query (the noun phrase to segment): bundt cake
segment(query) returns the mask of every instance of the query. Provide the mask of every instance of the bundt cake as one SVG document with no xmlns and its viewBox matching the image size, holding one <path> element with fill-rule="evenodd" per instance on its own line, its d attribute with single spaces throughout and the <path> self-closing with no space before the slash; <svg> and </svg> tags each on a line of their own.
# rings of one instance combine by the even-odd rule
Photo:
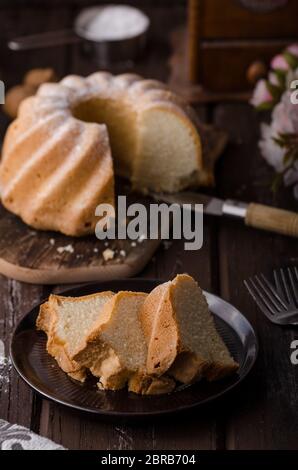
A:
<svg viewBox="0 0 298 470">
<path fill-rule="evenodd" d="M 38 229 L 57 230 L 69 235 L 82 235 L 93 232 L 96 223 L 95 208 L 99 203 L 114 203 L 114 172 L 130 179 L 134 189 L 145 192 L 149 190 L 175 192 L 192 185 L 207 184 L 212 177 L 210 171 L 203 167 L 201 144 L 195 113 L 179 97 L 168 90 L 163 83 L 153 80 L 146 80 L 137 75 L 129 74 L 114 76 L 106 72 L 98 72 L 88 77 L 68 76 L 58 83 L 47 83 L 40 86 L 36 95 L 21 102 L 17 118 L 10 126 L 5 136 L 0 167 L 0 186 L 2 202 L 6 208 L 18 215 L 28 224 Z"/>
</svg>

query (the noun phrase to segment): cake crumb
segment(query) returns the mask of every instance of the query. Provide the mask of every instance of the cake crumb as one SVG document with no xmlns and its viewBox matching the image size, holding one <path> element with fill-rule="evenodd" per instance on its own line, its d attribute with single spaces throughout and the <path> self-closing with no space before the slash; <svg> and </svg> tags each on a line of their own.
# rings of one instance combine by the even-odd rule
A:
<svg viewBox="0 0 298 470">
<path fill-rule="evenodd" d="M 50 245 L 54 246 L 55 244 L 55 239 L 51 238 L 49 241 Z"/>
<path fill-rule="evenodd" d="M 74 249 L 72 245 L 70 243 L 69 245 L 63 246 L 58 247 L 57 250 L 58 253 L 61 254 L 65 252 L 74 253 Z"/>
<path fill-rule="evenodd" d="M 98 253 L 99 249 L 98 251 L 98 248 L 94 247 L 96 248 L 93 249 L 94 253 Z"/>
<path fill-rule="evenodd" d="M 120 250 L 119 254 L 121 255 L 119 256 L 126 257 L 126 251 L 124 250 Z"/>
<path fill-rule="evenodd" d="M 107 249 L 103 251 L 102 255 L 105 261 L 106 261 L 110 260 L 114 258 L 115 252 L 112 250 L 108 248 Z"/>
<path fill-rule="evenodd" d="M 105 247 L 108 247 L 109 245 L 108 241 L 107 243 L 106 241 L 104 244 Z"/>
<path fill-rule="evenodd" d="M 136 247 L 136 242 L 134 241 L 131 242 L 131 247 Z"/>
</svg>

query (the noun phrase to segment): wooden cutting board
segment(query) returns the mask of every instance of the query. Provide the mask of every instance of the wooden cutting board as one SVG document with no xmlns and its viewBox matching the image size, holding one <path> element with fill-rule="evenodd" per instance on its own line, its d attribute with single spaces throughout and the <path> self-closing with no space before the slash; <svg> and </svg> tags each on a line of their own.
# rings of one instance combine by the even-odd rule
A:
<svg viewBox="0 0 298 470">
<path fill-rule="evenodd" d="M 109 280 L 135 276 L 144 268 L 160 244 L 161 240 L 145 240 L 134 242 L 129 240 L 99 241 L 95 236 L 91 236 L 78 238 L 70 237 L 54 232 L 37 231 L 24 224 L 18 217 L 7 211 L 0 203 L 0 272 L 6 276 L 24 282 L 38 284 L 53 284 L 74 283 L 100 280 Z M 208 126 L 202 126 L 201 132 L 203 145 L 203 152 L 209 163 L 215 161 L 222 152 L 227 140 L 226 134 Z M 129 198 L 128 203 L 133 202 L 149 203 L 152 199 L 136 194 L 130 194 L 129 187 L 121 182 L 121 194 L 127 194 Z M 114 258 L 105 262 L 102 253 L 108 248 L 114 252 Z M 119 189 L 115 193 L 120 194 Z"/>
<path fill-rule="evenodd" d="M 8 277 L 21 281 L 37 284 L 55 284 L 84 282 L 98 280 L 109 280 L 134 276 L 144 268 L 160 244 L 160 240 L 141 240 L 134 242 L 127 240 L 100 241 L 93 235 L 78 238 L 66 236 L 62 234 L 54 232 L 37 231 L 27 226 L 16 216 L 9 212 L 0 204 L 0 272 Z M 108 249 L 112 250 L 114 255 L 113 259 L 105 260 L 102 253 Z"/>
</svg>

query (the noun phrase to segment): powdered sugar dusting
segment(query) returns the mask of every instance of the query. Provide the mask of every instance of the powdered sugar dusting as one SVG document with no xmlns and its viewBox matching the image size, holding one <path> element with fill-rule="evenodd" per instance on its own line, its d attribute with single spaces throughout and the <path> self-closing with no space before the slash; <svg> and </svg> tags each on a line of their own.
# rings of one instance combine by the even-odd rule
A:
<svg viewBox="0 0 298 470">
<path fill-rule="evenodd" d="M 85 27 L 85 33 L 88 38 L 99 41 L 104 40 L 119 40 L 136 36 L 146 31 L 149 24 L 148 18 L 138 9 L 125 5 L 108 5 L 108 6 L 100 8 L 92 16 L 91 20 L 89 20 Z"/>
</svg>

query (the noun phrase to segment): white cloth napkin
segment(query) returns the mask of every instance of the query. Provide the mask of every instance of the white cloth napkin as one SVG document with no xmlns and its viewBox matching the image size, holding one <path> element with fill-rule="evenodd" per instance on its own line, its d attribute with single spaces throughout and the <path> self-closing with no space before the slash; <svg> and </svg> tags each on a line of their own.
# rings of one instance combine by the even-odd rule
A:
<svg viewBox="0 0 298 470">
<path fill-rule="evenodd" d="M 11 424 L 4 420 L 0 420 L 0 450 L 66 450 L 65 448 L 57 444 L 46 438 L 40 436 L 32 432 L 28 429 L 22 426 L 15 424 Z"/>
</svg>

